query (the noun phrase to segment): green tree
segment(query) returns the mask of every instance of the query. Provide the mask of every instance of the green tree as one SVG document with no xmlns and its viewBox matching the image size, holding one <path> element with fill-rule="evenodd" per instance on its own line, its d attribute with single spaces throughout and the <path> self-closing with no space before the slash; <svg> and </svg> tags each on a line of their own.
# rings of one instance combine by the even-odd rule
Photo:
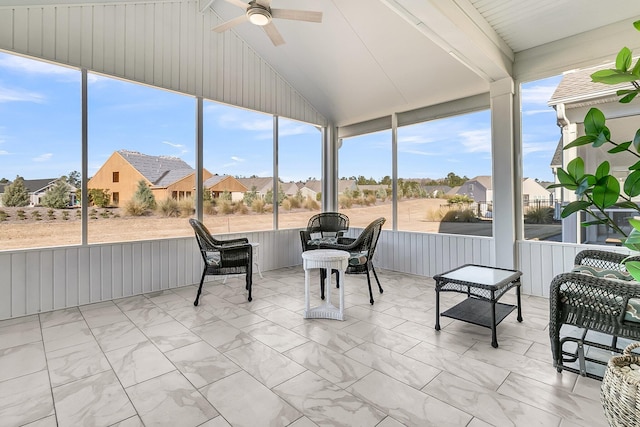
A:
<svg viewBox="0 0 640 427">
<path fill-rule="evenodd" d="M 72 185 L 73 187 L 80 188 L 81 186 L 81 177 L 80 172 L 74 170 L 69 173 L 67 180 L 68 184 Z"/>
<path fill-rule="evenodd" d="M 9 183 L 9 180 L 6 178 L 1 178 L 0 180 L 0 184 L 5 184 Z"/>
<path fill-rule="evenodd" d="M 29 205 L 29 196 L 27 190 L 24 185 L 24 180 L 21 176 L 16 176 L 16 179 L 10 184 L 5 187 L 3 198 L 3 202 L 4 206 L 11 207 L 21 207 Z"/>
<path fill-rule="evenodd" d="M 391 177 L 387 175 L 388 176 L 384 176 L 380 182 L 380 184 L 386 185 L 390 186 L 392 183 Z"/>
<path fill-rule="evenodd" d="M 155 210 L 156 206 L 156 201 L 154 196 L 151 190 L 143 179 L 138 182 L 138 186 L 134 195 L 133 198 L 134 201 L 139 203 L 147 209 L 151 210 Z"/>
<path fill-rule="evenodd" d="M 254 184 L 254 186 L 252 186 L 251 190 L 245 193 L 243 199 L 244 204 L 248 206 L 251 206 L 254 200 L 258 197 L 257 192 L 257 188 Z"/>
<path fill-rule="evenodd" d="M 69 206 L 69 192 L 71 188 L 64 177 L 60 177 L 56 182 L 45 194 L 41 199 L 41 203 L 43 206 L 55 209 L 61 209 Z"/>
<path fill-rule="evenodd" d="M 461 177 L 454 173 L 455 172 L 451 172 L 449 173 L 448 173 L 446 178 L 446 182 L 448 186 L 453 187 L 459 186 L 465 183 L 469 179 L 465 176 Z"/>
</svg>

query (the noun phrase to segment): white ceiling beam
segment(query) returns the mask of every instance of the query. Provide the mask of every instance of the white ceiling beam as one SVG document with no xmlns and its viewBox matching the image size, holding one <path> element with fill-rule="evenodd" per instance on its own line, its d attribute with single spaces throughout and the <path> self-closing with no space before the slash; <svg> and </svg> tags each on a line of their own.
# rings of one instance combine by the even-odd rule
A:
<svg viewBox="0 0 640 427">
<path fill-rule="evenodd" d="M 379 0 L 414 26 L 419 31 L 464 65 L 490 83 L 511 76 L 514 57 L 514 53 L 472 5 L 466 0 L 453 0 L 449 1 L 433 0 Z"/>
</svg>

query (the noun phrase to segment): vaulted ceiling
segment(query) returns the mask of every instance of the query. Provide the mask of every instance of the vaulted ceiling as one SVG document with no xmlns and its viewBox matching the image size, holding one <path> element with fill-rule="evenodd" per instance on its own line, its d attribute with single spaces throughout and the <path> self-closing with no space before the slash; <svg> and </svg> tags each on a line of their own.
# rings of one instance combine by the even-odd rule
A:
<svg viewBox="0 0 640 427">
<path fill-rule="evenodd" d="M 634 0 L 582 0 L 362 0 L 271 0 L 273 9 L 297 9 L 323 12 L 322 24 L 278 19 L 273 20 L 286 43 L 275 47 L 261 28 L 246 21 L 230 30 L 236 35 L 320 114 L 330 122 L 340 126 L 486 93 L 491 83 L 512 76 L 525 78 L 563 71 L 569 66 L 590 65 L 612 59 L 624 39 L 640 47 L 640 34 L 634 32 L 630 22 L 640 18 L 640 1 Z M 89 5 L 163 5 L 177 0 L 134 1 L 112 0 L 0 0 L 0 9 L 35 7 L 63 9 Z M 189 12 L 198 15 L 197 22 L 212 27 L 243 14 L 236 1 L 214 0 L 197 0 Z M 179 28 L 171 21 L 185 18 L 164 13 L 159 21 L 167 24 L 154 29 L 157 43 L 172 43 L 173 33 Z M 0 27 L 10 23 L 15 27 L 10 34 L 0 29 L 0 48 L 34 56 L 39 54 L 12 48 L 20 34 L 15 22 L 3 22 L 0 15 Z M 215 49 L 214 42 L 202 45 L 201 49 Z M 216 66 L 215 58 L 200 67 Z M 177 8 L 178 16 L 188 9 Z M 150 37 L 140 30 L 140 37 Z M 205 27 L 202 34 L 211 33 Z M 235 100 L 219 99 L 231 103 Z"/>
</svg>

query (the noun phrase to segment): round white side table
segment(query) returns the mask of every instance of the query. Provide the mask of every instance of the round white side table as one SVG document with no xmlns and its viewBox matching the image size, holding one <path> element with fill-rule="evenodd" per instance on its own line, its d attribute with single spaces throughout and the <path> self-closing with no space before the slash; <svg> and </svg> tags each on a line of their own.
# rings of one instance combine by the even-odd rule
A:
<svg viewBox="0 0 640 427">
<path fill-rule="evenodd" d="M 305 271 L 305 303 L 304 318 L 324 318 L 338 320 L 344 320 L 344 285 L 345 287 L 344 274 L 348 265 L 349 253 L 345 251 L 329 249 L 317 249 L 302 252 L 303 263 L 303 267 Z M 322 305 L 312 308 L 310 306 L 310 269 L 326 269 L 325 299 Z M 331 292 L 332 288 L 331 275 L 332 270 L 337 270 L 339 273 L 339 307 L 335 307 L 331 302 Z"/>
</svg>

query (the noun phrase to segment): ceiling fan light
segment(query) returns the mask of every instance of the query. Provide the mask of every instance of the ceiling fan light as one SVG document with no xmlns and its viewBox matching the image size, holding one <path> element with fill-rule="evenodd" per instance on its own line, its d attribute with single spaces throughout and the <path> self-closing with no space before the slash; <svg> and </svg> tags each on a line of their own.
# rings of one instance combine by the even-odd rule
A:
<svg viewBox="0 0 640 427">
<path fill-rule="evenodd" d="M 247 14 L 250 22 L 255 25 L 261 26 L 265 26 L 271 22 L 271 16 L 268 10 L 263 9 L 259 8 L 248 9 Z"/>
</svg>

